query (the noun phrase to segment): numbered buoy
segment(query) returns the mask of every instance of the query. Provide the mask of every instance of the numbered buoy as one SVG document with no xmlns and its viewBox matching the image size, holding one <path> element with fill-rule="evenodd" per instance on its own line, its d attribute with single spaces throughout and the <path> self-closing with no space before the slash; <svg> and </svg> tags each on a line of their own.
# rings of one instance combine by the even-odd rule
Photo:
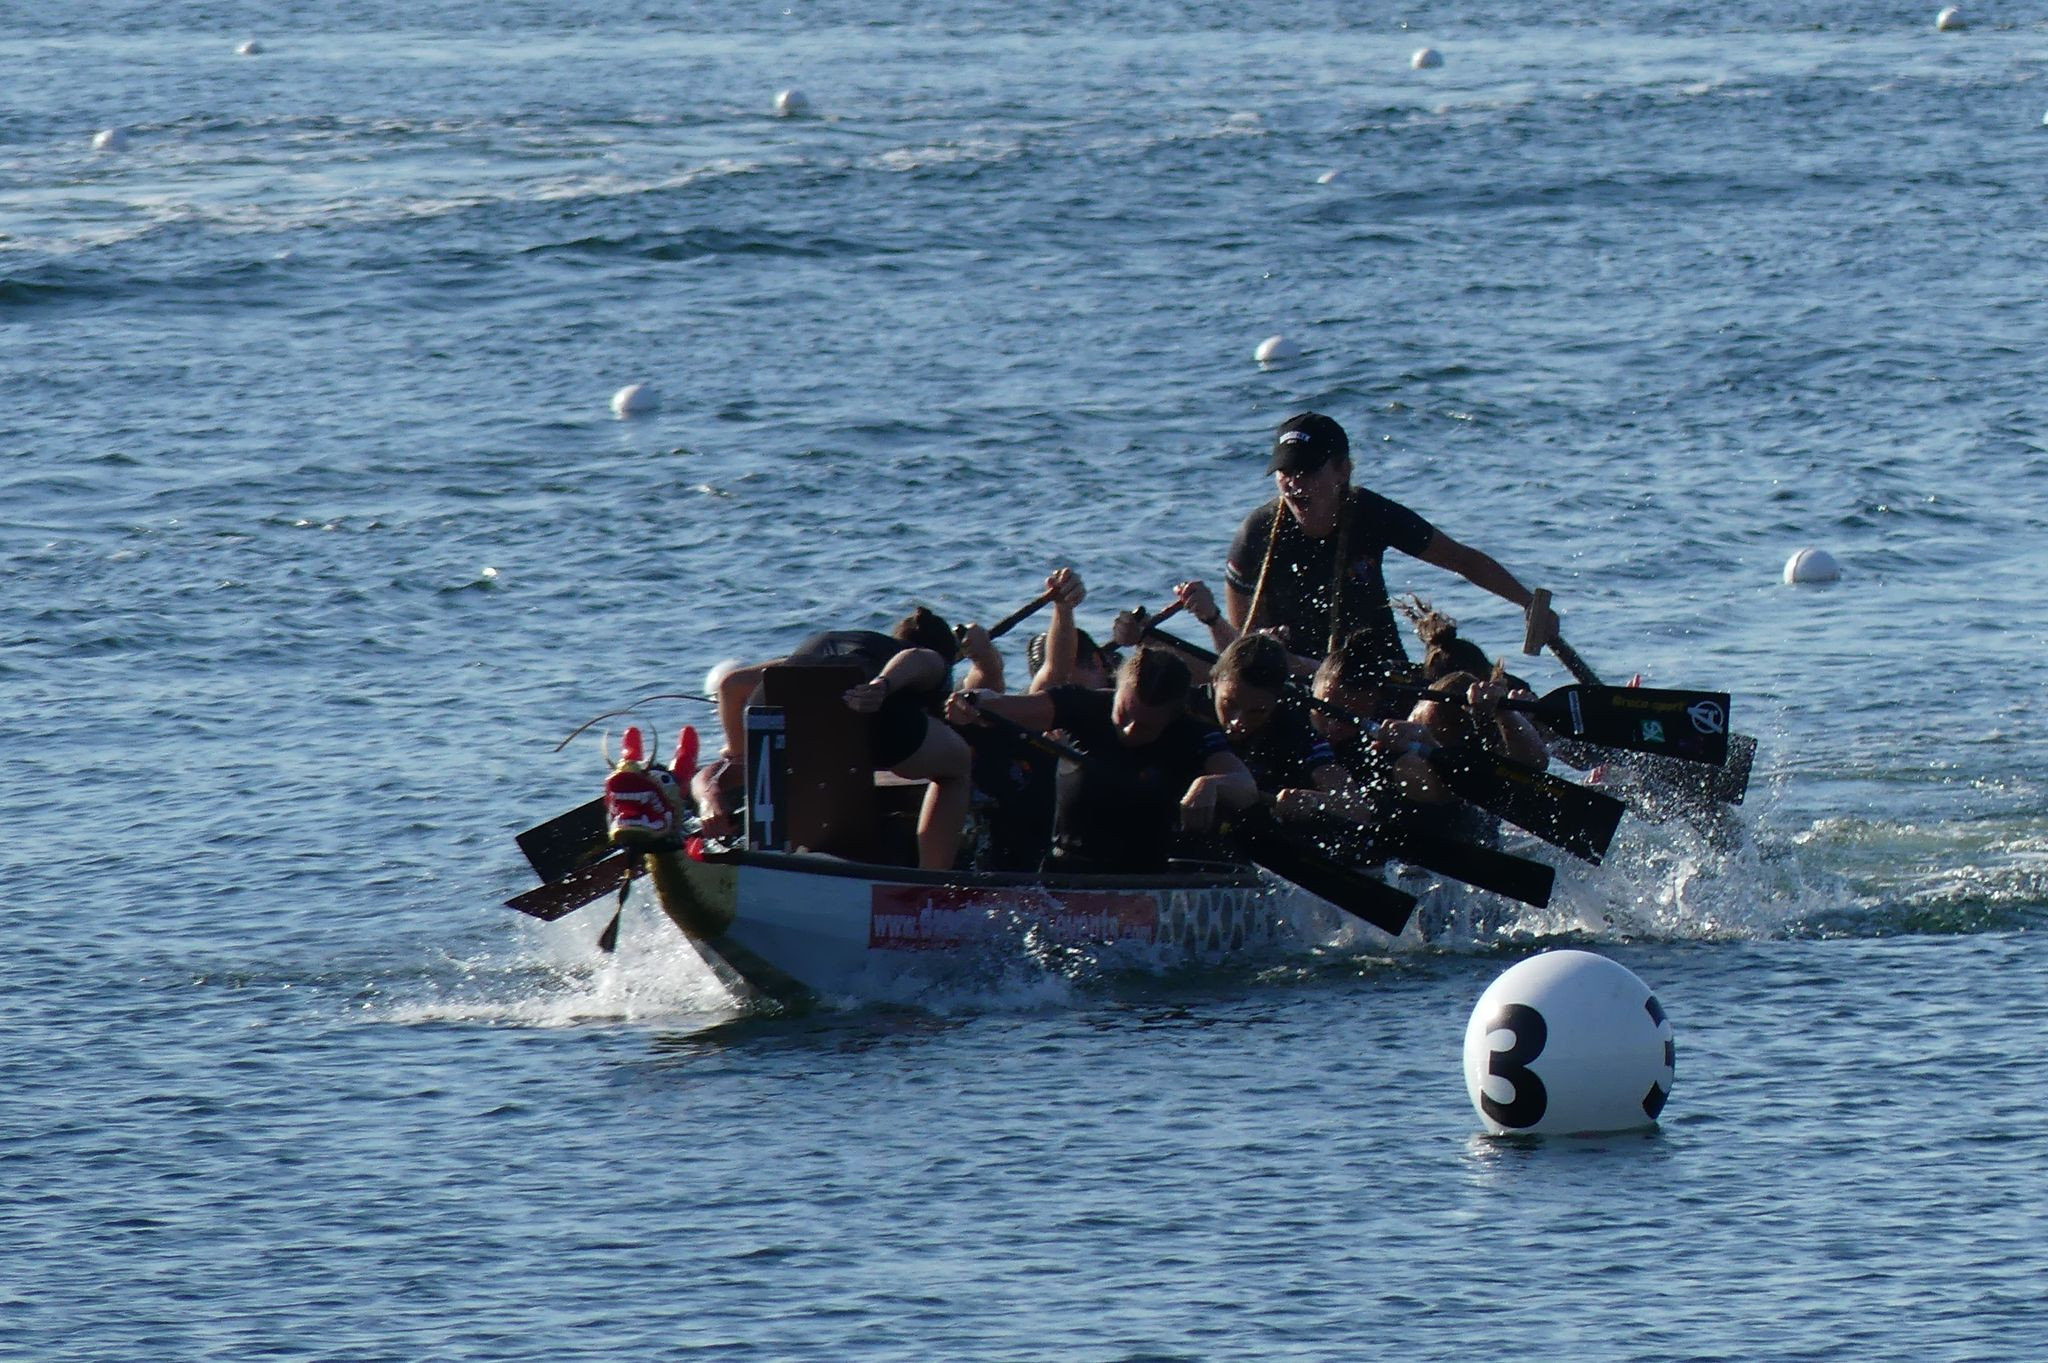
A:
<svg viewBox="0 0 2048 1363">
<path fill-rule="evenodd" d="M 1443 66 L 1443 57 L 1436 49 L 1424 47 L 1415 51 L 1411 58 L 1411 69 L 1420 70 L 1437 68 Z"/>
<path fill-rule="evenodd" d="M 1833 582 L 1841 577 L 1841 569 L 1834 557 L 1823 549 L 1808 547 L 1796 551 L 1786 562 L 1783 572 L 1783 582 L 1787 585 Z"/>
<path fill-rule="evenodd" d="M 1938 31 L 1960 31 L 1968 26 L 1961 9 L 1955 6 L 1943 8 L 1938 14 L 1935 25 Z"/>
<path fill-rule="evenodd" d="M 628 385 L 616 391 L 610 401 L 610 408 L 616 418 L 623 419 L 654 411 L 659 405 L 658 395 L 651 384 L 642 382 Z"/>
<path fill-rule="evenodd" d="M 1626 1131 L 1653 1126 L 1670 1093 L 1675 1075 L 1673 1031 L 1659 1003 L 1644 982 L 1620 964 L 1590 952 L 1562 949 L 1530 958 L 1506 970 L 1482 995 L 1468 1022 L 1463 1055 L 1467 1092 L 1485 1127 L 1492 1134 L 1582 1135 Z"/>
<path fill-rule="evenodd" d="M 808 113 L 810 106 L 809 98 L 800 89 L 791 88 L 780 91 L 775 97 L 774 109 L 777 116 L 788 118 L 800 117 Z"/>
<path fill-rule="evenodd" d="M 1278 365 L 1288 363 L 1300 357 L 1300 347 L 1293 341 L 1283 335 L 1274 335 L 1263 340 L 1255 350 L 1255 361 L 1262 365 Z"/>
</svg>

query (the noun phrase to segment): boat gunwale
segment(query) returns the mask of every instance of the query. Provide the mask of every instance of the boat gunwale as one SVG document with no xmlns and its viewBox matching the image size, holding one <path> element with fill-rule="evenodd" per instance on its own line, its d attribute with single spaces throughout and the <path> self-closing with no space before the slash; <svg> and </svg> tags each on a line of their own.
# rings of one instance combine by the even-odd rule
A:
<svg viewBox="0 0 2048 1363">
<path fill-rule="evenodd" d="M 735 850 L 702 853 L 701 864 L 781 871 L 848 879 L 968 889 L 1015 889 L 1047 892 L 1119 890 L 1133 892 L 1208 889 L 1259 889 L 1271 886 L 1255 869 L 1219 867 L 1217 872 L 1177 871 L 1125 874 L 1101 873 L 1057 873 L 961 870 L 945 871 L 839 860 L 814 854 Z"/>
</svg>

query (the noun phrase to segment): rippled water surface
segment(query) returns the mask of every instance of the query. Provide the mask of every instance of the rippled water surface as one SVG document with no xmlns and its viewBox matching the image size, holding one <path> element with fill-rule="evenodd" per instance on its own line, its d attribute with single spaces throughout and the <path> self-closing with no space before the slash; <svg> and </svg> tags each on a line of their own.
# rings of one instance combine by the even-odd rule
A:
<svg viewBox="0 0 2048 1363">
<path fill-rule="evenodd" d="M 1838 2 L 1794 14 L 1654 4 L 1596 13 L 1473 0 L 1400 17 L 1324 6 L 686 6 L 597 15 L 568 5 L 140 6 L 87 2 L 18 18 L 0 43 L 0 690 L 0 907 L 0 1356 L 94 1358 L 2012 1358 L 2048 1346 L 2039 1043 L 2048 811 L 2039 762 L 2044 502 L 2040 194 L 2048 30 L 2032 10 L 1985 12 L 1955 35 L 1897 7 Z M 828 625 L 874 625 L 919 600 L 957 618 L 1004 614 L 1065 561 L 1088 576 L 1084 624 L 1220 567 L 1280 418 L 1308 406 L 1347 423 L 1364 480 L 1557 593 L 1569 637 L 1603 675 L 1726 689 L 1763 755 L 1733 843 L 1632 820 L 1605 868 L 1562 867 L 1558 899 L 1494 938 L 1319 949 L 1240 969 L 1064 973 L 998 960 L 984 978 L 784 1019 L 741 1012 L 643 902 L 603 959 L 595 911 L 542 927 L 497 906 L 529 881 L 510 836 L 593 793 L 595 745 L 549 750 L 583 718 Z M 1678 1031 L 1678 1085 L 1655 1135 L 1528 1145 L 1479 1137 L 1458 1066 L 1465 1019 L 1487 982 L 1533 948 L 1562 941 L 1609 953 L 1652 983 Z M 1389 580 L 1436 599 L 1495 651 L 1520 635 L 1501 603 L 1397 556 Z M 1806 543 L 1842 560 L 1841 584 L 1789 589 L 1778 571 Z M 615 422 L 608 395 L 639 379 L 661 390 L 659 413 Z M 1304 358 L 1261 370 L 1251 352 L 1280 332 Z M 813 115 L 771 116 L 793 85 Z"/>
</svg>

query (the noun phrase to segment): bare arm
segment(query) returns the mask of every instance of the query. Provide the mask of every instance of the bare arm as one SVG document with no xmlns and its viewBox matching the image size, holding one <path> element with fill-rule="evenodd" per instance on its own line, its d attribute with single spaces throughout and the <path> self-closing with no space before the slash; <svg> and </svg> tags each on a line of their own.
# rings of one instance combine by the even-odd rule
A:
<svg viewBox="0 0 2048 1363">
<path fill-rule="evenodd" d="M 718 681 L 717 705 L 723 736 L 722 757 L 737 759 L 744 753 L 744 713 L 747 700 L 761 683 L 763 672 L 779 660 L 735 668 Z"/>
<path fill-rule="evenodd" d="M 1259 795 L 1254 778 L 1235 753 L 1225 750 L 1210 755 L 1204 764 L 1203 773 L 1191 783 L 1181 802 L 1183 827 L 1200 832 L 1212 826 L 1218 809 L 1238 810 L 1249 807 L 1258 801 Z"/>
<path fill-rule="evenodd" d="M 1178 583 L 1175 588 L 1176 600 L 1209 631 L 1214 648 L 1219 652 L 1229 646 L 1240 634 L 1239 628 L 1217 605 L 1209 588 L 1200 579 Z M 1226 595 L 1231 590 L 1226 583 Z"/>
<path fill-rule="evenodd" d="M 1013 695 L 986 692 L 972 693 L 963 690 L 954 692 L 946 702 L 945 717 L 949 723 L 964 726 L 977 722 L 980 711 L 1009 721 L 1040 733 L 1052 726 L 1055 720 L 1054 703 L 1049 694 L 1037 692 Z"/>
<path fill-rule="evenodd" d="M 1418 557 L 1423 561 L 1457 574 L 1479 587 L 1527 611 L 1532 599 L 1531 591 L 1488 554 L 1457 541 L 1439 529 L 1435 531 L 1429 543 Z M 1547 639 L 1556 635 L 1556 617 L 1546 609 L 1540 637 Z"/>
<path fill-rule="evenodd" d="M 1078 640 L 1074 609 L 1085 597 L 1085 587 L 1078 573 L 1064 566 L 1047 577 L 1046 587 L 1057 592 L 1053 600 L 1053 617 L 1046 634 L 1044 662 L 1030 684 L 1030 691 L 1037 692 L 1072 680 L 1078 654 Z"/>
<path fill-rule="evenodd" d="M 1528 691 L 1511 692 L 1505 684 L 1497 681 L 1484 681 L 1469 687 L 1467 702 L 1475 718 L 1491 725 L 1499 754 L 1510 763 L 1540 771 L 1548 767 L 1548 746 L 1538 728 L 1525 713 L 1499 708 L 1499 701 L 1511 695 L 1529 699 Z"/>
<path fill-rule="evenodd" d="M 949 666 L 941 656 L 929 649 L 915 648 L 901 651 L 892 656 L 873 680 L 851 688 L 845 694 L 846 704 L 857 712 L 870 713 L 878 709 L 890 694 L 906 689 L 937 690 L 945 684 Z"/>
<path fill-rule="evenodd" d="M 969 666 L 962 683 L 963 689 L 986 689 L 999 692 L 1005 690 L 1005 669 L 1003 660 L 985 628 L 978 624 L 970 624 L 964 627 L 961 643 L 962 655 L 968 660 Z"/>
</svg>

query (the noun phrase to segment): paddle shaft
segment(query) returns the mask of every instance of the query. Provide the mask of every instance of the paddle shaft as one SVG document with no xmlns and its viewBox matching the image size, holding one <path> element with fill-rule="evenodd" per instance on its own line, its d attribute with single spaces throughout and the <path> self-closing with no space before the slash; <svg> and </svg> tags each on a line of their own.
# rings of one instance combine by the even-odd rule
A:
<svg viewBox="0 0 2048 1363">
<path fill-rule="evenodd" d="M 1034 600 L 1000 620 L 987 630 L 991 640 L 1003 637 L 1017 626 L 1054 600 L 1057 594 L 1054 589 L 1048 589 Z M 957 627 L 955 635 L 964 635 L 964 627 Z"/>
</svg>

